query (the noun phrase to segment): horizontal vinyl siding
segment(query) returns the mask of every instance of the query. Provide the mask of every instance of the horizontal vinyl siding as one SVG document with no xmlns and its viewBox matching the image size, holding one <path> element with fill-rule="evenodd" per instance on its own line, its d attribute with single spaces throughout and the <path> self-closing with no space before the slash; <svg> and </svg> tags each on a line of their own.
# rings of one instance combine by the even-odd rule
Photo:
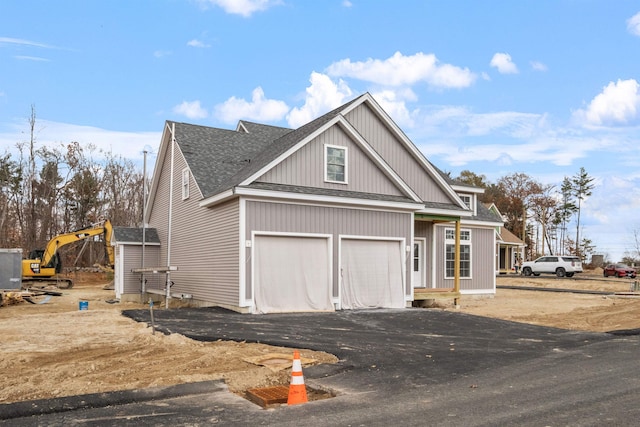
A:
<svg viewBox="0 0 640 427">
<path fill-rule="evenodd" d="M 338 293 L 339 279 L 338 275 L 339 257 L 339 235 L 371 236 L 382 237 L 396 237 L 405 239 L 405 245 L 411 245 L 411 224 L 413 218 L 411 213 L 402 213 L 340 208 L 320 206 L 313 206 L 247 201 L 246 206 L 246 231 L 245 240 L 251 240 L 251 231 L 329 234 L 333 236 L 333 279 L 334 287 L 333 292 L 334 298 Z M 247 251 L 246 275 L 247 279 L 247 299 L 251 299 L 250 290 L 251 276 L 250 251 Z M 407 279 L 411 271 L 411 257 L 407 257 L 406 266 Z M 409 286 L 410 280 L 406 279 L 406 286 Z"/>
<path fill-rule="evenodd" d="M 362 104 L 347 114 L 346 118 L 386 161 L 393 169 L 424 201 L 450 203 L 451 199 L 429 175 L 423 167 L 394 135 L 380 120 L 366 104 Z"/>
<path fill-rule="evenodd" d="M 469 227 L 462 225 L 461 228 L 471 230 L 472 240 L 471 257 L 472 255 L 472 279 L 461 278 L 460 283 L 461 292 L 472 293 L 479 291 L 495 290 L 495 281 L 494 256 L 495 252 L 494 233 L 494 229 L 477 228 Z M 454 284 L 454 279 L 444 279 L 445 268 L 444 231 L 447 228 L 455 228 L 454 223 L 446 226 L 441 225 L 435 226 L 436 238 L 436 288 L 453 288 Z"/>
<path fill-rule="evenodd" d="M 124 294 L 139 294 L 141 290 L 140 274 L 130 272 L 134 269 L 142 267 L 142 246 L 138 245 L 121 245 L 124 251 L 124 265 L 123 269 L 124 283 Z M 145 246 L 145 267 L 156 267 L 160 266 L 160 246 Z M 164 289 L 165 274 L 157 274 L 149 273 L 145 274 L 146 286 L 147 289 Z"/>
<path fill-rule="evenodd" d="M 190 173 L 190 198 L 182 200 L 181 184 L 182 180 L 181 170 L 186 167 L 186 161 L 176 148 L 173 183 L 173 203 L 170 264 L 179 268 L 169 276 L 173 282 L 172 292 L 191 294 L 194 299 L 222 305 L 239 306 L 239 205 L 237 199 L 212 208 L 203 208 L 199 206 L 200 196 Z M 168 237 L 170 149 L 166 156 L 154 208 L 150 221 L 150 226 L 157 228 L 162 246 L 161 253 L 161 263 L 167 264 Z"/>
<path fill-rule="evenodd" d="M 338 125 L 332 127 L 263 175 L 256 181 L 311 187 L 325 188 L 349 191 L 390 195 L 403 195 L 397 187 L 361 149 L 359 145 L 351 140 L 348 136 Z M 347 178 L 348 184 L 339 184 L 324 182 L 324 144 L 347 147 L 348 157 Z"/>
</svg>

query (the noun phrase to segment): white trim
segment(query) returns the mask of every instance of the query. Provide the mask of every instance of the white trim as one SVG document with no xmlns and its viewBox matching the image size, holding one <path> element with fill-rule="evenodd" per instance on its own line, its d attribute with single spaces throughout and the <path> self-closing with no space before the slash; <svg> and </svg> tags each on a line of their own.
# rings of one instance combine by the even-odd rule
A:
<svg viewBox="0 0 640 427">
<path fill-rule="evenodd" d="M 334 125 L 339 124 L 343 129 L 374 161 L 380 169 L 384 171 L 389 178 L 412 199 L 417 202 L 422 203 L 421 199 L 379 155 L 375 151 L 348 121 L 342 115 L 338 115 L 302 140 L 255 173 L 240 183 L 239 186 L 247 186 L 297 151 L 298 150 L 316 138 Z"/>
<path fill-rule="evenodd" d="M 246 127 L 242 121 L 239 121 L 236 127 L 236 132 L 240 132 L 241 131 L 245 133 L 249 133 L 248 129 Z"/>
<path fill-rule="evenodd" d="M 426 237 L 414 237 L 414 245 L 416 241 L 421 241 L 423 246 L 422 247 L 422 253 L 419 257 L 418 261 L 421 265 L 420 264 L 421 270 L 421 283 L 419 284 L 424 284 L 425 288 L 427 284 L 426 263 L 426 248 L 427 246 Z M 411 286 L 413 290 L 417 286 L 413 283 L 413 279 L 414 265 L 413 267 L 414 256 L 412 256 L 412 261 L 411 266 L 412 276 L 411 278 L 412 282 Z"/>
<path fill-rule="evenodd" d="M 297 151 L 321 134 L 337 122 L 339 118 L 337 117 L 328 122 L 323 126 L 319 128 L 302 140 L 297 143 L 265 166 L 243 181 L 238 185 L 243 186 L 248 185 L 254 181 Z"/>
<path fill-rule="evenodd" d="M 431 176 L 440 185 L 441 189 L 450 195 L 455 202 L 462 208 L 466 208 L 453 189 L 436 170 L 410 139 L 404 133 L 373 98 L 368 92 L 361 97 L 359 102 L 354 102 L 341 111 L 344 116 L 356 108 L 364 102 L 368 102 L 369 106 L 373 109 L 378 117 L 385 122 L 388 127 L 396 136 L 405 145 Z"/>
<path fill-rule="evenodd" d="M 364 150 L 385 173 L 390 179 L 400 186 L 403 191 L 415 201 L 419 203 L 423 203 L 422 199 L 413 191 L 410 187 L 390 166 L 373 148 L 362 136 L 348 120 L 341 115 L 339 123 L 343 128 L 356 142 L 360 144 L 360 148 Z"/>
<path fill-rule="evenodd" d="M 470 257 L 469 262 L 469 276 L 460 276 L 460 280 L 473 280 L 473 236 L 472 229 L 468 228 L 461 228 L 461 237 L 463 232 L 469 232 L 469 240 L 464 240 L 460 239 L 460 246 L 469 246 L 469 253 Z M 446 268 L 447 260 L 447 245 L 455 244 L 455 236 L 452 244 L 452 239 L 447 239 L 447 231 L 451 230 L 455 233 L 455 227 L 453 228 L 450 226 L 445 226 L 443 232 L 444 230 L 443 251 L 443 280 L 449 280 L 454 279 L 454 276 L 447 276 L 447 266 Z"/>
<path fill-rule="evenodd" d="M 435 208 L 425 208 L 422 210 L 414 212 L 417 214 L 432 215 L 441 215 L 451 217 L 459 216 L 460 217 L 472 217 L 472 212 L 466 209 L 466 205 L 464 211 L 455 211 L 443 209 Z M 421 220 L 418 217 L 417 220 Z"/>
<path fill-rule="evenodd" d="M 234 196 L 233 188 L 229 190 L 225 191 L 214 196 L 204 199 L 199 202 L 199 207 L 211 207 L 219 203 L 226 201 Z"/>
<path fill-rule="evenodd" d="M 321 203 L 308 203 L 288 200 L 268 199 L 252 197 L 247 197 L 246 201 L 266 203 L 280 204 L 311 207 L 328 207 L 334 209 L 343 209 L 367 211 L 382 212 L 396 213 L 400 214 L 411 215 L 411 219 L 413 220 L 413 216 L 412 212 L 407 212 L 406 210 L 398 209 L 386 209 L 374 207 L 343 205 L 329 205 Z"/>
<path fill-rule="evenodd" d="M 235 194 L 244 196 L 271 199 L 278 199 L 304 201 L 319 203 L 358 206 L 366 206 L 377 207 L 400 210 L 415 212 L 421 205 L 408 202 L 394 202 L 378 200 L 373 200 L 320 195 L 315 195 L 268 190 L 236 187 Z"/>
<path fill-rule="evenodd" d="M 181 174 L 181 184 L 182 200 L 186 200 L 189 199 L 190 195 L 190 171 L 188 167 L 186 167 L 182 169 Z"/>
<path fill-rule="evenodd" d="M 348 146 L 341 146 L 330 144 L 323 144 L 324 164 L 324 181 L 328 183 L 332 183 L 339 184 L 348 185 L 348 169 L 349 171 L 348 162 Z M 328 174 L 328 149 L 330 148 L 344 151 L 344 181 L 333 180 L 329 179 Z"/>
<path fill-rule="evenodd" d="M 238 235 L 239 243 L 239 307 L 251 307 L 253 303 L 252 299 L 246 299 L 246 268 L 247 262 L 246 237 L 246 199 L 240 197 L 239 202 L 239 213 L 238 217 L 239 223 L 239 237 Z M 253 299 L 253 292 L 252 297 Z"/>
<path fill-rule="evenodd" d="M 333 262 L 333 234 L 311 233 L 285 232 L 279 232 L 259 231 L 253 230 L 251 233 L 251 291 L 252 300 L 250 302 L 250 310 L 253 314 L 255 311 L 255 257 L 256 237 L 265 236 L 290 237 L 316 238 L 327 239 L 329 270 L 329 283 L 332 300 L 335 307 L 335 298 L 333 295 L 334 285 Z"/>
<path fill-rule="evenodd" d="M 482 194 L 486 191 L 484 189 L 479 187 L 465 186 L 461 185 L 451 184 L 451 186 L 454 190 L 459 192 L 462 193 L 471 193 Z"/>
</svg>

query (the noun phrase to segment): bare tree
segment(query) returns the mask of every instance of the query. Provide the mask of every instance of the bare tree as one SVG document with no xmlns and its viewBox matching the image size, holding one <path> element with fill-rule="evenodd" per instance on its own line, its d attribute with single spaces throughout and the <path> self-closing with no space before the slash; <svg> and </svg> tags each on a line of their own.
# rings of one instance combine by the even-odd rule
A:
<svg viewBox="0 0 640 427">
<path fill-rule="evenodd" d="M 548 231 L 551 226 L 555 216 L 558 205 L 557 199 L 551 193 L 554 187 L 553 185 L 546 185 L 544 186 L 539 186 L 540 193 L 531 195 L 530 200 L 530 208 L 533 218 L 541 225 L 542 229 L 541 238 L 542 238 L 541 251 L 541 255 L 545 255 L 545 239 L 549 246 L 549 250 L 552 255 L 553 251 L 548 238 Z"/>
</svg>

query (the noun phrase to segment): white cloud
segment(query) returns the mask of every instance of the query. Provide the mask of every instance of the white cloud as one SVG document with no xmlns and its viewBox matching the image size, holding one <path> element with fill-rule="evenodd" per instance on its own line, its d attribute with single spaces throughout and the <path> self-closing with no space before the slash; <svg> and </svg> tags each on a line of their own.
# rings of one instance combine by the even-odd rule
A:
<svg viewBox="0 0 640 427">
<path fill-rule="evenodd" d="M 4 37 L 0 37 L 0 45 L 4 45 L 6 44 L 11 45 L 15 45 L 35 47 L 50 49 L 57 49 L 56 47 L 49 45 L 41 43 L 23 39 Z"/>
<path fill-rule="evenodd" d="M 85 126 L 37 119 L 36 147 L 46 146 L 52 148 L 75 141 L 79 142 L 83 146 L 93 145 L 102 151 L 119 155 L 134 161 L 141 161 L 145 150 L 152 153 L 158 150 L 162 132 L 131 132 L 115 131 L 89 126 Z M 16 153 L 16 144 L 25 141 L 28 124 L 25 119 L 23 122 L 0 123 L 0 146 L 5 147 L 12 153 Z"/>
<path fill-rule="evenodd" d="M 282 3 L 280 0 L 197 0 L 204 7 L 213 6 L 217 6 L 223 9 L 227 13 L 240 15 L 244 17 L 250 17 L 253 13 L 266 10 L 271 7 L 278 5 Z"/>
<path fill-rule="evenodd" d="M 203 41 L 197 39 L 193 39 L 187 42 L 187 46 L 199 48 L 206 48 L 210 47 L 210 45 L 203 42 Z"/>
<path fill-rule="evenodd" d="M 532 137 L 546 128 L 546 115 L 516 112 L 475 113 L 465 107 L 451 106 L 437 106 L 422 109 L 420 121 L 416 127 L 426 134 L 442 137 L 460 138 L 493 135 L 505 136 L 515 138 L 528 138 Z"/>
<path fill-rule="evenodd" d="M 305 103 L 301 108 L 293 108 L 287 116 L 287 121 L 290 127 L 296 128 L 343 104 L 347 98 L 351 97 L 352 92 L 346 83 L 341 80 L 337 83 L 333 82 L 327 75 L 315 72 L 313 72 L 310 77 L 311 85 L 306 88 Z"/>
<path fill-rule="evenodd" d="M 200 119 L 207 118 L 208 114 L 207 110 L 201 107 L 200 101 L 196 100 L 191 102 L 185 101 L 178 105 L 173 108 L 173 112 L 187 117 L 191 119 Z"/>
<path fill-rule="evenodd" d="M 533 70 L 540 71 L 547 71 L 548 69 L 547 65 L 541 62 L 537 61 L 531 61 L 530 64 Z"/>
<path fill-rule="evenodd" d="M 232 97 L 223 103 L 215 106 L 215 116 L 224 123 L 234 123 L 241 119 L 254 120 L 261 122 L 269 122 L 278 121 L 284 118 L 285 114 L 290 110 L 284 101 L 266 99 L 262 88 L 258 87 L 252 91 L 252 99 L 249 103 L 243 99 Z"/>
<path fill-rule="evenodd" d="M 342 4 L 344 8 L 345 7 L 349 8 L 353 6 L 353 3 L 351 1 L 347 0 L 343 0 Z"/>
<path fill-rule="evenodd" d="M 495 53 L 490 62 L 490 66 L 496 68 L 500 74 L 518 74 L 518 69 L 516 65 L 512 60 L 511 56 L 506 53 Z"/>
<path fill-rule="evenodd" d="M 371 94 L 381 106 L 400 127 L 412 128 L 414 125 L 412 114 L 406 106 L 406 101 L 417 101 L 417 96 L 410 90 L 398 91 L 386 90 L 376 92 Z"/>
<path fill-rule="evenodd" d="M 411 85 L 421 82 L 425 82 L 433 88 L 461 88 L 471 86 L 478 77 L 467 68 L 463 68 L 449 64 L 440 64 L 438 60 L 434 54 L 426 54 L 419 52 L 410 56 L 405 56 L 397 51 L 393 56 L 384 60 L 370 58 L 365 61 L 353 62 L 349 59 L 344 59 L 330 65 L 327 69 L 328 74 L 335 77 L 350 77 L 386 86 L 398 86 Z"/>
<path fill-rule="evenodd" d="M 627 30 L 632 34 L 636 36 L 640 36 L 640 12 L 634 15 L 634 16 L 627 20 Z"/>
<path fill-rule="evenodd" d="M 171 55 L 173 53 L 170 51 L 157 50 L 152 54 L 157 58 L 163 58 L 163 57 Z"/>
<path fill-rule="evenodd" d="M 45 58 L 30 56 L 24 56 L 20 55 L 22 56 L 15 56 L 16 59 L 23 60 L 39 62 L 50 62 L 50 60 Z"/>
<path fill-rule="evenodd" d="M 605 87 L 601 93 L 595 96 L 584 110 L 579 110 L 574 113 L 574 118 L 586 125 L 601 126 L 627 125 L 636 123 L 640 117 L 638 113 L 640 109 L 640 84 L 634 79 L 620 80 L 616 82 L 611 82 Z"/>
</svg>

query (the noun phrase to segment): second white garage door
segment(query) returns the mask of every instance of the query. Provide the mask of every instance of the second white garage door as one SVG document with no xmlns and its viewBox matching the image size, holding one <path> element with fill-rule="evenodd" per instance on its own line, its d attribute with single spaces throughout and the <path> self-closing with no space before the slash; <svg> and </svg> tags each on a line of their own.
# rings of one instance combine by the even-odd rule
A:
<svg viewBox="0 0 640 427">
<path fill-rule="evenodd" d="M 392 240 L 379 240 L 349 239 L 343 238 L 341 242 L 341 309 L 348 309 L 384 307 L 389 308 L 405 308 L 404 289 L 403 260 L 402 241 Z"/>
<path fill-rule="evenodd" d="M 331 254 L 330 239 L 326 237 L 256 235 L 254 239 L 254 266 L 253 270 L 256 311 L 260 313 L 290 312 L 301 311 L 334 311 L 331 295 L 332 284 L 331 275 Z"/>
</svg>

